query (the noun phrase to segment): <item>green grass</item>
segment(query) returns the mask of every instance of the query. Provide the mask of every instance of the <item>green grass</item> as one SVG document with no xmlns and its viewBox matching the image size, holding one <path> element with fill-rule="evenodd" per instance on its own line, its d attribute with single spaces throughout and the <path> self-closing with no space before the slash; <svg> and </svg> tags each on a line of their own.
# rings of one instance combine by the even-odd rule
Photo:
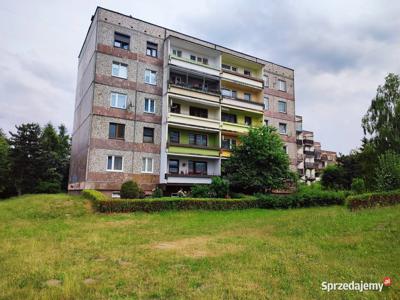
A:
<svg viewBox="0 0 400 300">
<path fill-rule="evenodd" d="M 107 215 L 93 213 L 88 202 L 80 197 L 61 195 L 29 195 L 0 202 L 0 299 L 188 299 L 242 299 L 279 298 L 304 299 L 328 297 L 335 299 L 382 299 L 396 299 L 400 298 L 400 206 L 350 212 L 346 207 L 328 207 L 286 210 L 198 211 L 171 211 L 149 214 L 144 213 Z M 392 288 L 384 288 L 384 292 L 324 292 L 320 289 L 322 281 L 343 282 L 359 281 L 380 283 L 385 276 L 391 276 L 393 283 Z M 60 280 L 60 285 L 48 286 L 46 282 L 52 279 Z"/>
</svg>

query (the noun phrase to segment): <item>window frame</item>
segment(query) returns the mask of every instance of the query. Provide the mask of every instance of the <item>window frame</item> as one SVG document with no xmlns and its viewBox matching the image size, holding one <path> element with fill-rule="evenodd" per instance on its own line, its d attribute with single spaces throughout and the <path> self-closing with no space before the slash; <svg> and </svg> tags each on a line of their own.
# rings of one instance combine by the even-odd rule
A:
<svg viewBox="0 0 400 300">
<path fill-rule="evenodd" d="M 237 115 L 223 112 L 221 114 L 221 121 L 230 123 L 237 124 Z M 229 120 L 233 115 L 234 119 L 235 122 L 231 122 L 230 120 L 228 121 L 224 120 L 224 117 L 222 116 L 229 116 Z"/>
<path fill-rule="evenodd" d="M 287 123 L 281 123 L 281 121 L 278 125 L 279 134 L 283 135 L 287 135 Z M 285 132 L 281 132 L 281 125 L 284 125 L 285 127 Z"/>
<path fill-rule="evenodd" d="M 178 49 L 172 49 L 172 55 L 173 55 L 180 58 L 182 57 L 182 50 Z"/>
<path fill-rule="evenodd" d="M 145 98 L 144 105 L 144 111 L 145 113 L 154 114 L 156 113 L 156 110 L 155 99 L 147 98 Z M 150 103 L 154 104 L 153 105 L 153 111 L 147 110 L 146 109 L 146 100 L 148 103 L 148 108 L 152 107 L 151 106 Z"/>
<path fill-rule="evenodd" d="M 158 56 L 158 44 L 153 42 L 147 41 L 146 48 L 146 55 L 150 57 L 157 58 Z M 155 55 L 152 54 L 156 53 L 155 54 Z M 150 53 L 149 51 L 150 49 Z"/>
<path fill-rule="evenodd" d="M 264 96 L 264 110 L 268 110 L 270 109 L 270 105 L 269 98 L 268 96 Z"/>
<path fill-rule="evenodd" d="M 154 159 L 151 157 L 142 157 L 142 164 L 141 173 L 148 173 L 146 174 L 154 173 Z M 151 169 L 149 172 L 148 168 L 149 166 L 148 162 L 151 161 Z"/>
<path fill-rule="evenodd" d="M 155 131 L 154 128 L 148 127 L 143 127 L 143 143 L 154 144 L 155 135 Z M 150 136 L 149 135 L 145 135 L 146 129 L 151 130 L 152 132 L 151 141 L 145 141 L 146 138 L 150 138 Z"/>
<path fill-rule="evenodd" d="M 208 109 L 194 106 L 190 106 L 189 109 L 189 115 L 192 116 L 202 118 L 208 119 Z M 197 114 L 194 112 L 197 111 Z"/>
<path fill-rule="evenodd" d="M 114 39 L 113 46 L 120 49 L 129 51 L 130 47 L 130 36 L 119 32 L 114 32 Z M 121 46 L 117 46 L 116 43 L 117 42 L 118 42 L 122 45 Z M 127 39 L 129 41 L 127 42 L 122 40 Z M 123 45 L 127 45 L 127 48 L 123 47 Z M 119 39 L 117 39 L 117 35 L 119 35 Z"/>
<path fill-rule="evenodd" d="M 281 91 L 286 92 L 287 90 L 287 88 L 286 81 L 281 79 L 278 79 L 278 90 Z M 283 89 L 281 89 L 281 84 L 283 87 Z"/>
<path fill-rule="evenodd" d="M 106 171 L 111 172 L 123 172 L 124 158 L 122 155 L 107 155 L 106 158 Z M 120 157 L 121 159 L 121 170 L 114 169 L 115 167 L 115 159 L 116 157 Z M 111 169 L 108 168 L 108 164 L 109 158 L 110 157 L 112 158 L 111 163 Z"/>
<path fill-rule="evenodd" d="M 279 113 L 283 113 L 287 114 L 287 102 L 282 100 L 279 100 L 278 103 L 278 111 Z M 281 104 L 283 104 L 283 106 L 284 110 L 282 112 L 281 108 Z"/>
<path fill-rule="evenodd" d="M 180 163 L 178 159 L 169 159 L 168 162 L 168 174 L 179 174 L 180 170 Z M 176 166 L 177 171 L 175 172 L 171 172 L 171 170 L 170 163 L 172 162 L 176 162 L 177 164 L 177 168 Z"/>
<path fill-rule="evenodd" d="M 171 130 L 169 134 L 169 142 L 172 144 L 180 144 L 180 132 L 176 130 Z M 177 141 L 172 141 L 171 137 L 172 135 L 172 133 L 177 133 Z"/>
<path fill-rule="evenodd" d="M 244 119 L 244 124 L 247 126 L 252 126 L 252 118 L 249 116 L 245 116 Z"/>
<path fill-rule="evenodd" d="M 247 69 L 244 69 L 243 72 L 244 75 L 247 76 L 251 77 L 251 71 Z M 246 74 L 247 73 L 249 74 Z"/>
<path fill-rule="evenodd" d="M 208 140 L 208 135 L 204 133 L 197 133 L 189 132 L 188 135 L 188 144 L 194 146 L 208 147 L 209 139 Z M 191 141 L 191 136 L 193 136 L 193 144 Z M 199 140 L 201 137 L 201 142 L 199 142 Z M 205 140 L 205 144 L 203 143 Z"/>
<path fill-rule="evenodd" d="M 124 63 L 116 62 L 118 61 L 113 61 L 112 64 L 112 74 L 111 72 L 112 77 L 114 77 L 124 79 L 128 79 L 128 65 Z M 114 66 L 117 66 L 118 68 L 118 74 L 114 74 Z M 126 71 L 126 73 L 122 75 L 121 76 L 121 71 L 122 67 L 124 67 Z M 124 75 L 126 76 L 123 76 Z"/>
<path fill-rule="evenodd" d="M 144 80 L 145 84 L 153 85 L 157 85 L 157 71 L 156 71 L 149 69 L 145 69 Z M 146 78 L 149 78 L 149 81 L 146 81 Z M 151 81 L 151 79 L 154 79 L 154 82 Z M 147 75 L 148 73 L 149 75 L 149 76 Z"/>
<path fill-rule="evenodd" d="M 121 123 L 111 122 L 109 124 L 109 134 L 108 138 L 110 139 L 123 140 L 125 139 L 125 131 L 126 125 Z M 115 137 L 111 136 L 111 127 L 114 126 L 115 126 Z M 118 133 L 121 133 L 122 130 L 122 133 L 122 137 L 120 137 L 119 138 Z M 121 131 L 121 127 L 122 129 Z"/>
<path fill-rule="evenodd" d="M 246 102 L 247 101 L 251 102 L 251 93 L 245 92 L 243 94 L 243 98 Z M 246 99 L 246 96 L 248 96 L 248 99 Z"/>
<path fill-rule="evenodd" d="M 203 176 L 208 175 L 208 165 L 207 161 L 201 161 L 189 160 L 188 163 L 188 174 L 191 175 L 201 175 Z M 204 164 L 205 166 L 205 175 L 203 171 L 202 173 L 196 171 L 197 168 L 196 167 L 197 164 Z M 191 170 L 192 168 L 192 172 Z"/>
<path fill-rule="evenodd" d="M 181 104 L 179 103 L 174 103 L 174 101 L 171 105 L 170 109 L 170 113 L 174 113 L 179 114 L 181 113 Z M 179 112 L 173 111 L 172 110 L 174 105 L 175 105 Z"/>
<path fill-rule="evenodd" d="M 117 92 L 111 92 L 110 95 L 110 107 L 120 109 L 127 109 L 127 103 L 128 95 L 126 94 L 121 93 Z M 120 96 L 124 96 L 125 99 L 124 103 L 124 107 L 119 107 L 118 104 L 120 97 Z M 115 99 L 116 104 L 114 107 L 113 102 L 113 96 L 117 97 Z"/>
</svg>

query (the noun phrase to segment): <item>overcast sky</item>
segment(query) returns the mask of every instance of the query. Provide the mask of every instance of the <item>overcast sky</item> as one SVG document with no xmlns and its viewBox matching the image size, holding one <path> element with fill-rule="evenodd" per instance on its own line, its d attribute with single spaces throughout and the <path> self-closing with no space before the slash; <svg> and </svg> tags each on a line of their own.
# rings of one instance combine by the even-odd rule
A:
<svg viewBox="0 0 400 300">
<path fill-rule="evenodd" d="M 37 122 L 43 124 L 49 121 L 56 125 L 63 123 L 72 131 L 73 113 L 77 67 L 77 57 L 90 22 L 90 18 L 98 5 L 179 31 L 293 68 L 295 73 L 296 113 L 303 116 L 304 129 L 315 131 L 315 139 L 321 141 L 323 148 L 345 153 L 359 146 L 363 135 L 360 124 L 361 120 L 376 92 L 377 85 L 384 83 L 384 78 L 389 72 L 400 73 L 400 1 L 336 1 L 254 1 L 249 0 L 243 1 L 222 0 L 214 1 L 149 1 L 91 1 L 85 0 L 53 1 L 26 1 L 15 0 L 0 2 L 0 35 L 2 39 L 0 46 L 0 125 L 5 131 L 12 130 L 15 124 L 26 122 Z"/>
</svg>

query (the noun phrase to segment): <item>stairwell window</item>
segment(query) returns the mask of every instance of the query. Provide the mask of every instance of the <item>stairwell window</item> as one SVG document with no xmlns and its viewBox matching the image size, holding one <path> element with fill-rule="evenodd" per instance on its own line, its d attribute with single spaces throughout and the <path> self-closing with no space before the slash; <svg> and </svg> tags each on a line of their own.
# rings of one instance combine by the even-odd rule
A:
<svg viewBox="0 0 400 300">
<path fill-rule="evenodd" d="M 154 143 L 154 128 L 143 127 L 143 143 Z"/>
<path fill-rule="evenodd" d="M 269 76 L 267 75 L 262 76 L 264 77 L 264 87 L 268 88 L 269 86 Z"/>
<path fill-rule="evenodd" d="M 145 72 L 145 83 L 153 85 L 156 85 L 157 83 L 157 72 L 152 70 L 146 69 Z"/>
<path fill-rule="evenodd" d="M 278 88 L 281 92 L 282 91 L 286 92 L 286 82 L 284 80 L 280 80 L 279 78 L 278 83 Z"/>
<path fill-rule="evenodd" d="M 129 50 L 130 38 L 130 36 L 116 32 L 114 34 L 114 47 L 119 48 L 126 50 Z"/>
<path fill-rule="evenodd" d="M 128 65 L 121 63 L 117 62 L 113 62 L 112 65 L 112 76 L 121 78 L 126 79 L 127 79 L 127 71 Z"/>
<path fill-rule="evenodd" d="M 282 134 L 287 134 L 287 124 L 285 123 L 279 123 L 279 133 Z"/>
<path fill-rule="evenodd" d="M 112 92 L 111 95 L 110 106 L 116 108 L 122 109 L 126 109 L 127 105 L 127 96 L 128 95 L 115 92 Z"/>
<path fill-rule="evenodd" d="M 142 157 L 142 173 L 153 173 L 153 159 L 148 157 L 144 157 L 143 159 Z"/>
<path fill-rule="evenodd" d="M 109 155 L 107 158 L 107 171 L 111 171 L 122 172 L 123 168 L 123 160 L 122 156 Z"/>
<path fill-rule="evenodd" d="M 145 98 L 145 103 L 144 112 L 149 113 L 153 113 L 154 115 L 155 111 L 155 100 L 153 99 Z"/>
<path fill-rule="evenodd" d="M 264 110 L 269 110 L 269 97 L 264 97 Z"/>
<path fill-rule="evenodd" d="M 278 112 L 283 113 L 287 113 L 287 103 L 284 101 L 278 101 Z"/>
<path fill-rule="evenodd" d="M 147 43 L 146 55 L 148 56 L 155 57 L 159 56 L 158 55 L 158 49 L 157 51 L 158 45 L 156 43 L 148 42 Z"/>
</svg>

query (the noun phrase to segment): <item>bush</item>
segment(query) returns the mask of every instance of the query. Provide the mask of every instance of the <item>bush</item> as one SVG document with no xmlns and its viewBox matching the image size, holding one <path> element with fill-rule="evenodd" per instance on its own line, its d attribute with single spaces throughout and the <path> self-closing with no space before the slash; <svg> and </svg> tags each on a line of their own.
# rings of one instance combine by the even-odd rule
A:
<svg viewBox="0 0 400 300">
<path fill-rule="evenodd" d="M 153 192 L 152 194 L 152 198 L 159 198 L 163 196 L 163 190 L 161 188 L 157 187 L 156 187 Z"/>
<path fill-rule="evenodd" d="M 334 165 L 329 165 L 323 170 L 321 180 L 321 185 L 326 189 L 340 190 L 345 188 L 344 177 L 345 179 L 345 173 L 344 169 L 340 166 Z"/>
<path fill-rule="evenodd" d="M 229 192 L 229 183 L 228 181 L 216 176 L 212 178 L 212 181 L 209 188 L 211 196 L 217 198 L 224 198 L 228 196 Z"/>
<path fill-rule="evenodd" d="M 196 198 L 206 198 L 210 197 L 210 189 L 208 185 L 203 185 L 197 184 L 199 185 L 194 185 L 191 189 L 191 197 Z"/>
<path fill-rule="evenodd" d="M 377 190 L 382 191 L 395 190 L 400 188 L 400 155 L 395 153 L 391 151 L 388 151 L 378 157 L 378 166 L 376 169 L 376 174 Z"/>
<path fill-rule="evenodd" d="M 44 181 L 40 181 L 37 186 L 36 188 L 36 192 L 39 193 L 46 193 L 50 194 L 55 193 L 60 193 L 61 191 L 61 186 L 60 182 L 54 182 Z"/>
<path fill-rule="evenodd" d="M 359 194 L 364 193 L 366 190 L 365 183 L 363 179 L 361 178 L 354 178 L 351 185 L 351 189 L 354 193 Z"/>
<path fill-rule="evenodd" d="M 134 198 L 144 197 L 143 192 L 140 188 L 137 183 L 131 180 L 125 182 L 121 185 L 120 196 L 121 198 L 128 199 L 136 199 Z"/>
<path fill-rule="evenodd" d="M 104 200 L 109 199 L 104 194 L 96 190 L 83 190 L 81 194 L 82 194 L 85 199 L 92 200 Z"/>
<path fill-rule="evenodd" d="M 264 200 L 263 208 L 294 208 L 305 207 L 318 206 L 339 205 L 343 205 L 345 200 L 346 195 L 344 192 L 328 191 L 313 190 L 304 190 L 294 194 L 286 195 L 282 195 L 260 194 L 256 195 L 258 199 Z"/>
<path fill-rule="evenodd" d="M 368 193 L 357 195 L 347 197 L 346 202 L 347 207 L 352 210 L 377 206 L 385 206 L 399 204 L 400 202 L 400 190 L 395 191 L 385 192 Z"/>
</svg>

